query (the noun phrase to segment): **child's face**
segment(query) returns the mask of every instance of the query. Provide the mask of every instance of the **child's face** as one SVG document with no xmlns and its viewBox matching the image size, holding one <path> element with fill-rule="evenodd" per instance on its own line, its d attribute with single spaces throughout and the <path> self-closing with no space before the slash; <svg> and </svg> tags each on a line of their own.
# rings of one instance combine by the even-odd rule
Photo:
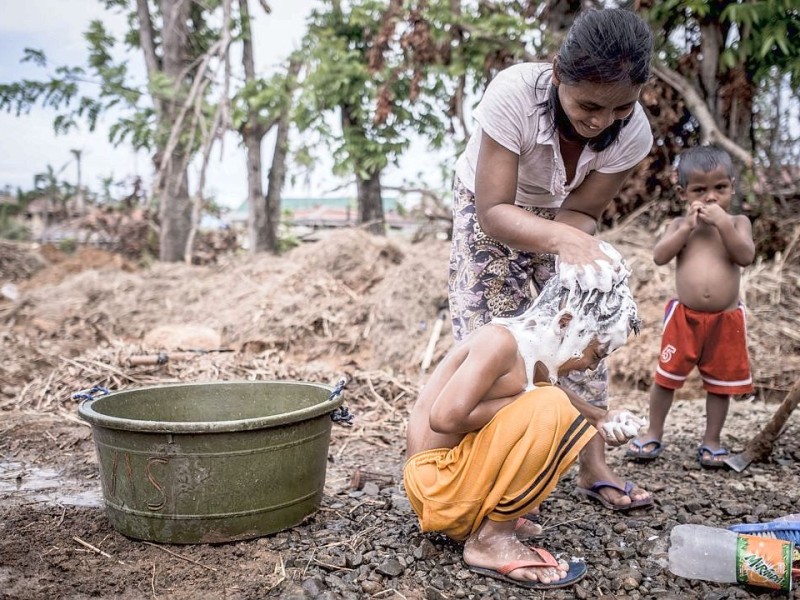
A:
<svg viewBox="0 0 800 600">
<path fill-rule="evenodd" d="M 601 346 L 600 342 L 597 338 L 593 338 L 590 344 L 584 350 L 581 356 L 577 358 L 572 357 L 562 364 L 558 369 L 558 377 L 563 377 L 573 371 L 579 371 L 592 370 L 596 369 L 600 361 L 608 355 L 608 349 Z"/>
<path fill-rule="evenodd" d="M 734 189 L 733 182 L 723 166 L 719 166 L 708 172 L 696 171 L 688 172 L 686 188 L 679 188 L 682 199 L 689 205 L 699 201 L 705 204 L 716 203 L 726 211 L 731 203 Z"/>
</svg>

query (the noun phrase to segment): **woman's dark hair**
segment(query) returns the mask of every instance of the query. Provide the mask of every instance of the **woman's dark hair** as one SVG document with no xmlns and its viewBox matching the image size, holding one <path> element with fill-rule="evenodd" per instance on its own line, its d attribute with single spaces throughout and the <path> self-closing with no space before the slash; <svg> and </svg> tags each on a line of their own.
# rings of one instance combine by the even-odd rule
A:
<svg viewBox="0 0 800 600">
<path fill-rule="evenodd" d="M 576 85 L 587 82 L 601 84 L 618 83 L 643 84 L 650 78 L 650 65 L 653 49 L 653 36 L 648 26 L 636 13 L 623 9 L 592 9 L 581 13 L 575 20 L 559 50 L 554 64 L 559 80 L 569 85 Z M 554 116 L 556 129 L 568 139 L 581 141 L 597 152 L 604 150 L 616 140 L 622 128 L 629 122 L 630 118 L 615 122 L 595 138 L 587 139 L 579 135 L 571 125 L 558 99 L 557 88 L 553 86 L 546 104 Z"/>
<path fill-rule="evenodd" d="M 734 180 L 734 170 L 731 157 L 727 152 L 715 146 L 697 146 L 687 150 L 680 155 L 677 169 L 678 181 L 681 186 L 685 188 L 687 186 L 690 173 L 707 173 L 713 171 L 719 167 L 723 168 L 730 179 Z"/>
<path fill-rule="evenodd" d="M 587 10 L 578 15 L 560 48 L 556 58 L 559 79 L 565 83 L 575 85 L 586 82 L 604 84 L 621 82 L 642 85 L 649 79 L 653 44 L 652 34 L 647 24 L 636 13 L 623 9 Z"/>
</svg>

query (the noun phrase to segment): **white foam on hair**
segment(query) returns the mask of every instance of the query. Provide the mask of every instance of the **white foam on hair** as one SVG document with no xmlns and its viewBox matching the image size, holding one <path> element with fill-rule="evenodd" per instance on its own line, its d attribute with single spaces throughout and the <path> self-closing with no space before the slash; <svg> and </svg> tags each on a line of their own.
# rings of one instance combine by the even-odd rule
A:
<svg viewBox="0 0 800 600">
<path fill-rule="evenodd" d="M 594 263 L 595 267 L 591 265 L 578 265 L 564 262 L 557 258 L 557 272 L 561 285 L 569 289 L 579 288 L 586 291 L 597 290 L 604 292 L 609 292 L 614 284 L 618 283 L 627 276 L 629 272 L 619 252 L 608 242 L 600 241 L 600 249 L 608 256 L 610 260 L 595 259 Z"/>
<path fill-rule="evenodd" d="M 626 281 L 630 272 L 617 251 L 609 244 L 604 244 L 604 251 L 615 261 L 607 264 L 614 274 L 606 290 L 594 285 L 587 288 L 575 281 L 569 286 L 563 286 L 563 277 L 553 276 L 530 307 L 518 317 L 494 318 L 491 323 L 505 327 L 514 335 L 518 345 L 518 350 L 524 361 L 528 380 L 527 389 L 533 389 L 533 371 L 536 363 L 541 362 L 547 370 L 551 383 L 557 383 L 559 367 L 572 358 L 579 358 L 594 339 L 609 353 L 625 344 L 632 329 L 638 321 L 637 307 Z M 567 314 L 573 317 L 563 329 L 559 325 L 560 319 Z"/>
</svg>

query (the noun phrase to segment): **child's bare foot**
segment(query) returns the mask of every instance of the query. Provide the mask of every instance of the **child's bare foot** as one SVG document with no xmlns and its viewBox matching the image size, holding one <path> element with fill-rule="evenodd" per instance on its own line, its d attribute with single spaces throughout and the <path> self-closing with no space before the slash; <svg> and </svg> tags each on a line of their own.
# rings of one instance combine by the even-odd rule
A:
<svg viewBox="0 0 800 600">
<path fill-rule="evenodd" d="M 522 544 L 517 538 L 514 532 L 515 521 L 495 522 L 487 519 L 476 532 L 466 540 L 463 554 L 464 560 L 469 566 L 494 571 L 511 579 L 524 582 L 539 582 L 545 584 L 556 583 L 566 577 L 569 566 L 565 561 L 557 561 L 547 552 L 539 552 Z M 524 563 L 534 563 L 534 567 Z M 508 569 L 515 566 L 520 563 L 519 567 Z"/>
<path fill-rule="evenodd" d="M 521 517 L 517 519 L 514 529 L 517 539 L 524 540 L 542 535 L 543 529 L 539 522 L 540 511 L 538 506 L 537 506 Z"/>
<path fill-rule="evenodd" d="M 542 535 L 543 530 L 542 526 L 538 523 L 530 520 L 525 517 L 521 517 L 515 522 L 514 533 L 519 540 L 524 540 Z"/>
<path fill-rule="evenodd" d="M 643 436 L 630 441 L 626 450 L 626 456 L 638 461 L 645 462 L 654 460 L 660 456 L 663 451 L 664 446 L 660 439 L 652 436 Z"/>
<path fill-rule="evenodd" d="M 652 505 L 653 501 L 650 493 L 638 486 L 624 481 L 606 466 L 604 470 L 604 475 L 600 476 L 590 473 L 582 468 L 576 480 L 578 490 L 590 491 L 592 496 L 599 496 L 604 500 L 603 504 L 607 507 L 616 510 L 625 510 L 629 508 Z"/>
<path fill-rule="evenodd" d="M 726 468 L 727 466 L 724 461 L 729 455 L 729 451 L 717 443 L 715 444 L 704 444 L 699 447 L 697 454 L 700 465 L 707 468 Z"/>
</svg>

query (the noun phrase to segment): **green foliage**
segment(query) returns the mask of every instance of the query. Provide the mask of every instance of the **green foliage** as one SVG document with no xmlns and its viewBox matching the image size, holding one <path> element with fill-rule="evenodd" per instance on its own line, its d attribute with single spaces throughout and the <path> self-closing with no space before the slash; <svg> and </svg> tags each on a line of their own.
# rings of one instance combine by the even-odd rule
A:
<svg viewBox="0 0 800 600">
<path fill-rule="evenodd" d="M 291 232 L 290 228 L 282 224 L 278 233 L 278 253 L 281 254 L 286 252 L 300 245 L 301 241 L 296 235 Z"/>
<path fill-rule="evenodd" d="M 133 113 L 129 116 L 121 117 L 109 127 L 109 138 L 112 143 L 116 145 L 121 143 L 126 140 L 130 143 L 133 148 L 137 150 L 144 149 L 151 149 L 154 145 L 154 135 L 157 128 L 157 123 L 155 113 L 152 108 L 148 107 Z"/>
<path fill-rule="evenodd" d="M 106 28 L 101 20 L 91 20 L 84 34 L 88 51 L 87 68 L 76 66 L 59 66 L 52 69 L 40 80 L 26 79 L 8 84 L 0 84 L 0 109 L 19 115 L 28 113 L 38 105 L 58 111 L 52 123 L 57 134 L 67 133 L 83 121 L 94 131 L 99 116 L 113 108 L 118 116 L 110 128 L 109 139 L 115 146 L 128 141 L 137 149 L 151 149 L 165 143 L 171 123 L 163 123 L 160 132 L 153 105 L 159 101 L 181 101 L 174 82 L 161 72 L 151 73 L 147 91 L 130 83 L 131 77 L 127 68 L 128 52 L 140 48 L 139 22 L 135 3 L 125 0 L 102 0 L 106 10 L 126 11 L 130 29 L 121 40 L 117 40 Z M 194 58 L 202 55 L 219 36 L 219 29 L 209 25 L 206 13 L 219 7 L 219 0 L 201 3 L 193 2 L 190 14 L 190 46 Z M 47 56 L 40 50 L 26 48 L 22 61 L 48 68 Z M 154 13 L 155 43 L 160 44 L 157 3 L 150 3 L 156 9 Z M 203 114 L 207 116 L 213 112 L 210 107 L 204 107 Z M 189 70 L 189 82 L 193 72 Z M 196 140 L 192 147 L 199 146 Z"/>
<path fill-rule="evenodd" d="M 370 53 L 381 26 L 388 3 L 374 0 L 351 3 L 344 12 L 331 3 L 329 10 L 313 12 L 303 49 L 309 65 L 295 119 L 296 126 L 302 131 L 312 130 L 332 147 L 335 174 L 342 176 L 354 173 L 364 180 L 397 160 L 410 143 L 410 134 L 427 126 L 433 131 L 442 124 L 440 120 L 426 121 L 418 119 L 419 107 L 414 107 L 409 99 L 408 82 L 400 56 L 389 56 L 380 69 L 371 70 L 369 65 Z M 342 132 L 340 136 L 331 129 L 329 116 L 337 111 L 341 114 Z M 300 150 L 303 161 L 312 155 L 309 147 Z M 387 114 L 388 102 L 392 108 Z"/>
<path fill-rule="evenodd" d="M 4 205 L 0 205 L 0 239 L 18 241 L 29 240 L 31 232 L 19 219 L 20 210 L 15 207 Z"/>
<path fill-rule="evenodd" d="M 233 129 L 240 130 L 244 126 L 251 111 L 257 115 L 258 123 L 263 127 L 269 127 L 278 117 L 281 112 L 286 106 L 291 104 L 293 99 L 288 91 L 290 87 L 288 79 L 292 76 L 286 72 L 279 72 L 268 78 L 259 78 L 247 82 L 237 92 L 232 101 L 232 113 L 231 117 Z"/>
<path fill-rule="evenodd" d="M 23 51 L 23 57 L 20 62 L 24 63 L 31 62 L 41 67 L 45 67 L 47 62 L 45 54 L 42 51 L 29 48 L 25 48 Z"/>
<path fill-rule="evenodd" d="M 460 13 L 455 13 L 450 0 L 408 1 L 397 5 L 386 0 L 360 0 L 338 2 L 330 0 L 312 14 L 302 49 L 309 64 L 299 105 L 295 113 L 295 124 L 307 135 L 313 131 L 315 138 L 300 148 L 294 158 L 305 163 L 324 146 L 334 158 L 334 172 L 339 175 L 355 173 L 362 177 L 396 163 L 415 135 L 425 137 L 433 148 L 454 145 L 454 155 L 465 140 L 452 137 L 454 114 L 450 108 L 462 77 L 478 98 L 490 77 L 500 68 L 525 59 L 526 52 L 544 56 L 550 40 L 541 24 L 526 16 L 518 2 L 504 1 L 487 4 L 464 3 Z M 332 121 L 334 116 L 340 119 L 342 133 Z"/>
<path fill-rule="evenodd" d="M 800 88 L 800 4 L 795 0 L 766 0 L 755 2 L 729 3 L 723 10 L 721 16 L 722 20 L 736 26 L 740 33 L 726 49 L 726 53 L 734 57 L 725 57 L 727 65 L 737 60 L 745 63 L 752 72 L 756 81 L 760 81 L 769 76 L 770 70 L 774 67 L 790 75 L 792 88 L 796 91 Z"/>
<path fill-rule="evenodd" d="M 77 242 L 75 238 L 64 238 L 58 242 L 58 249 L 62 252 L 68 255 L 73 255 L 76 251 L 78 246 Z"/>
<path fill-rule="evenodd" d="M 55 132 L 59 134 L 67 133 L 74 128 L 79 120 L 86 122 L 90 131 L 94 130 L 101 113 L 123 101 L 134 106 L 141 95 L 138 91 L 125 88 L 123 82 L 126 71 L 124 64 L 112 65 L 108 53 L 109 37 L 105 35 L 99 22 L 93 22 L 87 37 L 91 44 L 90 62 L 96 81 L 100 83 L 100 92 L 97 96 L 82 93 L 82 84 L 90 81 L 82 67 L 58 66 L 45 79 L 39 80 L 26 79 L 8 84 L 0 84 L 0 109 L 19 115 L 29 113 L 37 104 L 57 111 L 53 124 Z M 47 59 L 42 51 L 27 48 L 22 62 L 32 62 L 41 67 L 47 67 Z"/>
<path fill-rule="evenodd" d="M 667 48 L 672 45 L 669 39 L 672 32 L 683 30 L 682 39 L 697 47 L 701 38 L 700 26 L 711 23 L 718 25 L 724 37 L 720 61 L 724 69 L 730 70 L 740 65 L 744 66 L 752 81 L 758 83 L 769 77 L 771 70 L 777 68 L 790 75 L 791 85 L 796 92 L 800 87 L 800 4 L 795 0 L 725 0 L 714 2 L 703 0 L 666 0 L 655 4 L 648 14 L 652 23 L 668 35 L 661 37 Z"/>
</svg>

